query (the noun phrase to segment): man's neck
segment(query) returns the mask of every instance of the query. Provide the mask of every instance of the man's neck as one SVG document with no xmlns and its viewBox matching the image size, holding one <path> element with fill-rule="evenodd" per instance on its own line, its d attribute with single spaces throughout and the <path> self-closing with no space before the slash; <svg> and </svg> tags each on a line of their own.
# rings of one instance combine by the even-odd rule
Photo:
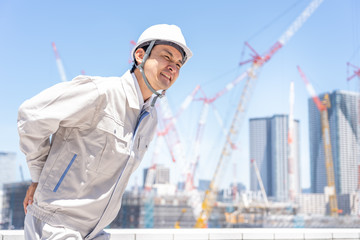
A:
<svg viewBox="0 0 360 240">
<path fill-rule="evenodd" d="M 149 99 L 152 95 L 152 94 L 151 90 L 147 87 L 142 75 L 139 69 L 135 69 L 134 73 L 139 85 L 143 98 L 144 102 Z"/>
</svg>

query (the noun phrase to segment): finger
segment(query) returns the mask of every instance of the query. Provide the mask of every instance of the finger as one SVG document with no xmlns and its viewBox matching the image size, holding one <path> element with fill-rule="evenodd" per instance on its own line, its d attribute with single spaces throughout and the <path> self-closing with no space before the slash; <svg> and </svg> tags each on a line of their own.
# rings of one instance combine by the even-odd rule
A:
<svg viewBox="0 0 360 240">
<path fill-rule="evenodd" d="M 28 202 L 26 198 L 25 197 L 23 204 L 25 215 L 27 212 L 27 208 Z"/>
<path fill-rule="evenodd" d="M 29 187 L 26 193 L 26 195 L 23 202 L 24 209 L 25 215 L 27 212 L 27 206 L 29 203 Z"/>
<path fill-rule="evenodd" d="M 33 198 L 35 190 L 36 190 L 37 184 L 32 183 L 28 188 L 26 194 L 25 198 L 24 199 L 23 205 L 24 207 L 24 211 L 26 215 L 27 212 L 27 206 L 33 204 Z"/>
</svg>

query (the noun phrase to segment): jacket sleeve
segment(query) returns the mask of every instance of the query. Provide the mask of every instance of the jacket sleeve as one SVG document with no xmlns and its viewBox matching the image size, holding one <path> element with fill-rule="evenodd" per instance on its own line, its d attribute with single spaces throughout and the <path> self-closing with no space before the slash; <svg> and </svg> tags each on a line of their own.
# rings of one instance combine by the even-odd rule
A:
<svg viewBox="0 0 360 240">
<path fill-rule="evenodd" d="M 59 127 L 70 127 L 85 128 L 90 126 L 99 103 L 99 93 L 97 87 L 89 77 L 83 76 L 79 76 L 69 82 L 60 83 L 47 89 L 30 99 L 25 101 L 19 108 L 18 117 L 18 129 L 20 140 L 20 148 L 25 154 L 31 177 L 33 182 L 38 182 L 42 169 L 44 165 L 50 149 L 50 136 L 56 132 Z"/>
</svg>

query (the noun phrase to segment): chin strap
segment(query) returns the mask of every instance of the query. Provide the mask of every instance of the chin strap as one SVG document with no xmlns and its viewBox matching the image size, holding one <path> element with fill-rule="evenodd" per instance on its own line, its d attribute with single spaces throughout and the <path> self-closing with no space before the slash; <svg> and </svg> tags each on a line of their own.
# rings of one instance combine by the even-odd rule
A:
<svg viewBox="0 0 360 240">
<path fill-rule="evenodd" d="M 157 91 L 157 94 L 153 99 L 151 103 L 151 105 L 153 108 L 155 104 L 157 99 L 160 98 L 164 97 L 166 92 L 166 90 L 163 90 L 160 95 Z"/>
<path fill-rule="evenodd" d="M 150 55 L 150 53 L 155 43 L 155 40 L 154 40 L 150 42 L 150 44 L 147 49 L 143 58 L 143 60 L 140 65 L 136 65 L 136 66 L 140 71 L 142 75 L 146 85 L 151 92 L 156 95 L 153 99 L 151 105 L 153 108 L 155 104 L 155 103 L 158 98 L 163 98 L 161 97 L 165 96 L 165 90 L 164 90 L 160 93 L 158 92 L 152 87 L 147 79 L 147 78 L 144 71 L 144 65 L 146 61 Z"/>
</svg>

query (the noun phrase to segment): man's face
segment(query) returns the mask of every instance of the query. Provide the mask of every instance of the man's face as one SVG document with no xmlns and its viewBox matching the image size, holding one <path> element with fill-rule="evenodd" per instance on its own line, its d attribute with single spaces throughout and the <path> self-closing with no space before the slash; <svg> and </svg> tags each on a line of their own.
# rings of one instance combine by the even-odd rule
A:
<svg viewBox="0 0 360 240">
<path fill-rule="evenodd" d="M 175 48 L 171 46 L 167 45 L 156 45 L 152 50 L 150 56 L 145 63 L 144 67 L 144 71 L 149 82 L 152 87 L 156 90 L 165 90 L 169 88 L 176 80 L 179 74 L 180 69 L 182 66 L 182 56 L 180 52 Z"/>
</svg>

